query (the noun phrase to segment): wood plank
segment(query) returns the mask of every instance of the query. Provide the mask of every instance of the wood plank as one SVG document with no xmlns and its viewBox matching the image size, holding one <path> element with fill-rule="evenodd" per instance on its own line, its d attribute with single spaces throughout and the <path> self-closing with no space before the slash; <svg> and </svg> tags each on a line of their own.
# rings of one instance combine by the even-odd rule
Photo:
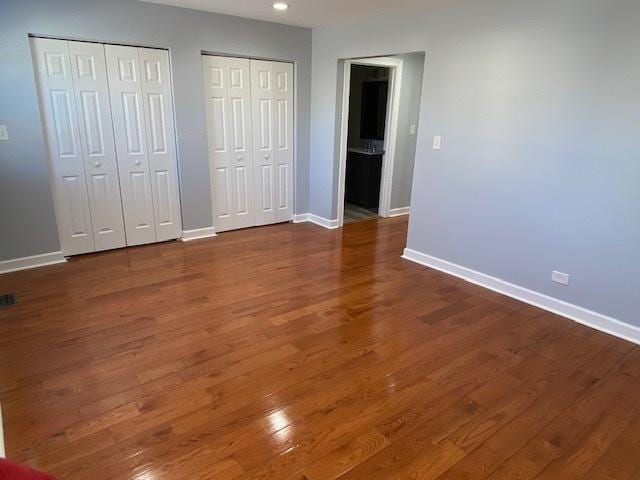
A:
<svg viewBox="0 0 640 480">
<path fill-rule="evenodd" d="M 302 472 L 308 480 L 334 480 L 377 453 L 391 444 L 386 437 L 374 429 L 363 434 L 305 467 Z"/>
</svg>

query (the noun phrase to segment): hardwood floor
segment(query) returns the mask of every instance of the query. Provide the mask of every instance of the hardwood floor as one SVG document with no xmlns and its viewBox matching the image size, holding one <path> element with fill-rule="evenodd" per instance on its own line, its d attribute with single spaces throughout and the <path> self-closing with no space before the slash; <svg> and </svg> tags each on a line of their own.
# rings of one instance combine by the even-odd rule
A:
<svg viewBox="0 0 640 480">
<path fill-rule="evenodd" d="M 623 341 L 400 258 L 406 235 L 406 217 L 347 224 L 343 230 L 326 230 L 311 224 L 280 225 L 221 234 L 216 238 L 186 243 L 174 242 L 83 256 L 64 264 L 0 276 L 0 292 L 15 291 L 19 304 L 0 310 L 0 392 L 8 456 L 66 479 L 307 479 L 563 479 L 640 478 L 640 348 Z"/>
</svg>

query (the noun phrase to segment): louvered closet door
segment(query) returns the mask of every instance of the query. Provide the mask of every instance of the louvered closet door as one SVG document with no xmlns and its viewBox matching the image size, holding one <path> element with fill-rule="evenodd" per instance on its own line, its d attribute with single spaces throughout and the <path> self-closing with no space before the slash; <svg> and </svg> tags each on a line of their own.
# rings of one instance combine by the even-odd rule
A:
<svg viewBox="0 0 640 480">
<path fill-rule="evenodd" d="M 135 245 L 156 242 L 156 234 L 150 168 L 146 142 L 145 111 L 138 48 L 112 45 L 105 45 L 108 77 L 120 181 L 127 245 Z"/>
<path fill-rule="evenodd" d="M 212 193 L 212 203 L 215 230 L 219 232 L 255 225 L 255 211 L 253 197 L 253 149 L 251 137 L 251 92 L 249 60 L 226 57 L 203 56 L 203 64 L 206 101 L 210 170 Z"/>
<path fill-rule="evenodd" d="M 293 219 L 293 147 L 292 143 L 293 135 L 293 64 L 281 62 L 272 62 L 274 86 L 273 90 L 274 104 L 273 112 L 275 169 L 274 176 L 275 186 L 274 190 L 275 196 L 276 222 L 283 222 Z"/>
<path fill-rule="evenodd" d="M 38 80 L 38 88 L 46 138 L 55 208 L 62 250 L 65 255 L 73 255 L 95 251 L 94 238 L 78 124 L 78 120 L 68 42 L 59 40 L 32 38 L 32 48 Z"/>
<path fill-rule="evenodd" d="M 157 240 L 162 241 L 178 238 L 181 232 L 181 226 L 174 124 L 173 106 L 170 77 L 169 56 L 166 50 L 138 48 L 141 70 L 144 111 L 147 128 L 147 146 L 154 211 L 155 227 Z"/>
<path fill-rule="evenodd" d="M 97 251 L 122 247 L 126 245 L 119 183 L 110 107 L 104 49 L 103 44 L 68 41 L 78 112 L 80 141 L 82 148 L 93 227 L 95 247 Z"/>
</svg>

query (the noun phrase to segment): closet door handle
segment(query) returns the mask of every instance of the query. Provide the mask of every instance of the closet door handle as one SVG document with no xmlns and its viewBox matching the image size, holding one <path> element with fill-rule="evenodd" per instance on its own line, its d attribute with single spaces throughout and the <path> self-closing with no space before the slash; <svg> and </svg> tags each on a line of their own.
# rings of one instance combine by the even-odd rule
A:
<svg viewBox="0 0 640 480">
<path fill-rule="evenodd" d="M 136 160 L 135 162 L 134 160 L 134 164 L 138 166 L 142 163 L 141 162 L 140 160 Z"/>
<path fill-rule="evenodd" d="M 238 156 L 237 159 L 238 163 L 239 162 L 243 160 L 243 157 L 242 156 Z"/>
<path fill-rule="evenodd" d="M 269 154 L 265 154 L 264 157 L 266 159 L 270 158 L 269 157 Z"/>
<path fill-rule="evenodd" d="M 94 162 L 94 167 L 98 168 L 101 167 L 101 163 L 99 162 Z"/>
</svg>

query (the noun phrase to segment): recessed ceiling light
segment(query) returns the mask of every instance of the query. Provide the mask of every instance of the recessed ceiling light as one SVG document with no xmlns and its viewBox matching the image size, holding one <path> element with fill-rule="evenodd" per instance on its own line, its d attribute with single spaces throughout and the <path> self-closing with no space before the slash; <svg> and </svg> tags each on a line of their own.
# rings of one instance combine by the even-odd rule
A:
<svg viewBox="0 0 640 480">
<path fill-rule="evenodd" d="M 287 3 L 281 2 L 277 2 L 272 4 L 274 9 L 279 11 L 283 11 L 287 10 L 289 6 Z"/>
</svg>

